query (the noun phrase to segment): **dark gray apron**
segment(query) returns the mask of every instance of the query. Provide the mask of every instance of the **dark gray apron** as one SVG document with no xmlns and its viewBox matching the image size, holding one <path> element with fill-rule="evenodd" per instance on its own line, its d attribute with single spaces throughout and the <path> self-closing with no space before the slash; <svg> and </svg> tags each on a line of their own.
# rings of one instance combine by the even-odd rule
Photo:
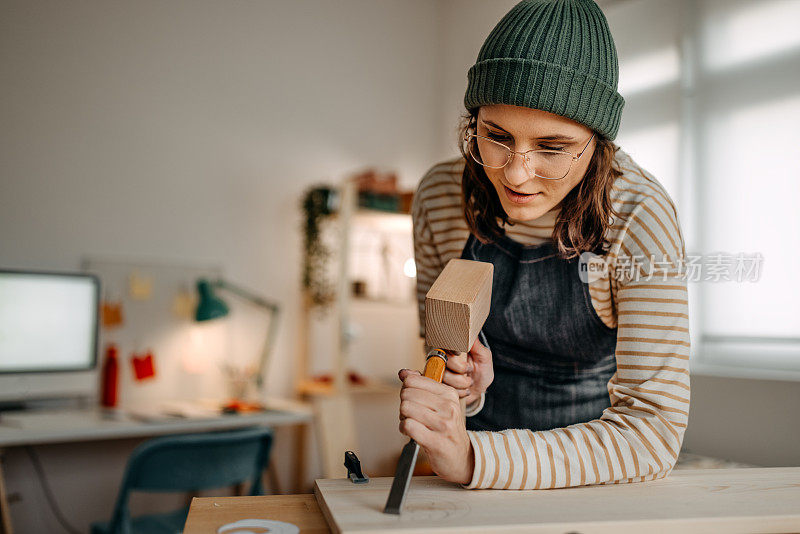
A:
<svg viewBox="0 0 800 534">
<path fill-rule="evenodd" d="M 491 309 L 483 330 L 492 352 L 495 377 L 485 395 L 485 405 L 479 413 L 467 419 L 467 429 L 497 431 L 512 428 L 524 428 L 536 431 L 562 427 L 599 418 L 610 402 L 607 384 L 616 370 L 615 352 L 617 329 L 606 326 L 598 316 L 592 304 L 587 284 L 579 280 L 578 259 L 566 261 L 557 257 L 554 244 L 549 241 L 539 245 L 525 246 L 505 236 L 492 243 L 483 244 L 471 234 L 460 257 L 466 259 L 490 262 L 494 267 Z"/>
</svg>

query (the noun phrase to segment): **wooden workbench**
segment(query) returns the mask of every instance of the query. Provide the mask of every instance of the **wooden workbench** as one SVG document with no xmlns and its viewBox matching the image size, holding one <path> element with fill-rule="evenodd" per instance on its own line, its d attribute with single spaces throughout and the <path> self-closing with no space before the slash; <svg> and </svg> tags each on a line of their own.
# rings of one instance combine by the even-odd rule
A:
<svg viewBox="0 0 800 534">
<path fill-rule="evenodd" d="M 468 490 L 434 477 L 417 477 L 413 479 L 403 515 L 392 516 L 381 513 L 391 482 L 391 478 L 375 478 L 365 485 L 356 485 L 345 479 L 317 480 L 317 502 L 309 495 L 262 497 L 201 498 L 193 501 L 184 534 L 215 534 L 219 527 L 240 519 L 253 518 L 274 519 L 298 525 L 301 533 L 327 533 L 329 524 L 333 532 L 447 533 L 510 532 L 542 533 L 578 531 L 582 533 L 665 532 L 709 533 L 714 532 L 800 532 L 800 467 L 775 468 L 675 470 L 665 479 L 641 483 L 524 491 Z"/>
<path fill-rule="evenodd" d="M 296 495 L 279 495 L 259 497 L 240 497 L 196 498 L 192 500 L 190 511 L 184 529 L 184 534 L 216 534 L 220 527 L 245 518 L 259 518 L 276 520 L 291 523 L 298 526 L 302 534 L 327 534 L 331 532 L 313 494 L 300 494 Z"/>
</svg>

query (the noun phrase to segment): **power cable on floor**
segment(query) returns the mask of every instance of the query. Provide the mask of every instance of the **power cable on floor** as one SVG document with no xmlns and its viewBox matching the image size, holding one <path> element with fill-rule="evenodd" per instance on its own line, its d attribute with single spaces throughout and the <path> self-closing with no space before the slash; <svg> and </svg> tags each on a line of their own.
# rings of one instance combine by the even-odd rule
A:
<svg viewBox="0 0 800 534">
<path fill-rule="evenodd" d="M 70 534 L 81 534 L 81 532 L 70 524 L 62 513 L 56 502 L 55 498 L 46 477 L 37 453 L 31 446 L 26 446 L 25 449 L 30 458 L 48 503 L 55 517 L 62 527 Z"/>
</svg>

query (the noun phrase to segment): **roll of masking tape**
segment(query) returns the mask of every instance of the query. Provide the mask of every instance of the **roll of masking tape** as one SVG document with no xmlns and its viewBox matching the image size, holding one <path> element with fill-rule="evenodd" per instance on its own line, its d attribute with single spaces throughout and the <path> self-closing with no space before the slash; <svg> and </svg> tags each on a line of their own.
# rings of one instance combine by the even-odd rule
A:
<svg viewBox="0 0 800 534">
<path fill-rule="evenodd" d="M 293 524 L 274 520 L 258 519 L 244 519 L 219 527 L 216 534 L 299 534 L 299 527 Z"/>
</svg>

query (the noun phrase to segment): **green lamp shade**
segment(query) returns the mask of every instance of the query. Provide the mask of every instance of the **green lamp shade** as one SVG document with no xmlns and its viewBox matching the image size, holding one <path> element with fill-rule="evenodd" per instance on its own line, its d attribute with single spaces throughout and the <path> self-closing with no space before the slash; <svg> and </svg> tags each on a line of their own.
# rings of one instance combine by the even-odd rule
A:
<svg viewBox="0 0 800 534">
<path fill-rule="evenodd" d="M 195 321 L 207 321 L 226 316 L 228 315 L 229 309 L 225 302 L 215 295 L 212 285 L 206 280 L 200 279 L 197 283 L 197 287 L 199 294 L 199 299 L 195 315 Z"/>
</svg>

